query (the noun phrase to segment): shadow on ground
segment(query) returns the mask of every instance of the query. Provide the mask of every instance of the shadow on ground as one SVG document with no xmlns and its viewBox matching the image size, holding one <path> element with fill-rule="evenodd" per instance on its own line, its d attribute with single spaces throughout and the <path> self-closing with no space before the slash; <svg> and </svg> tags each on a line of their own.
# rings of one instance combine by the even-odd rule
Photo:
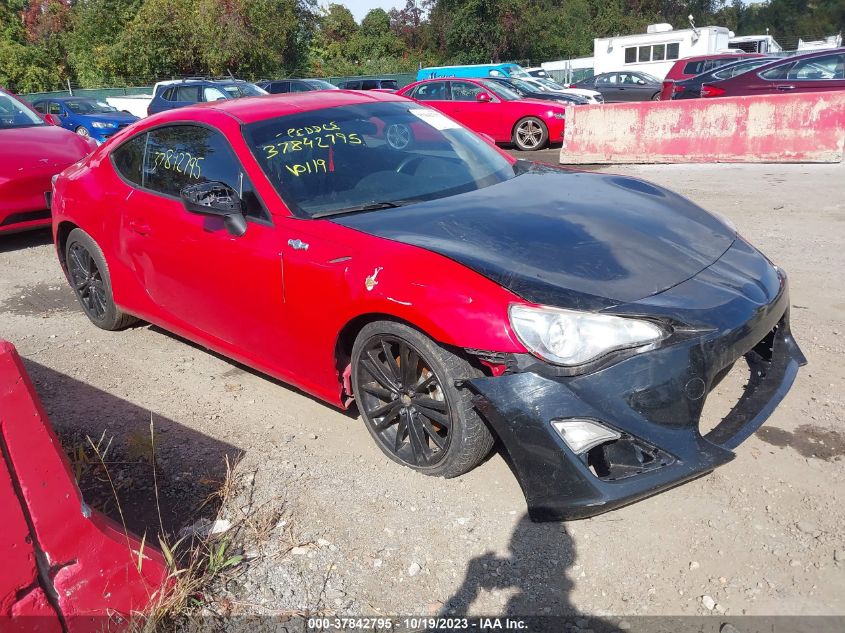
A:
<svg viewBox="0 0 845 633">
<path fill-rule="evenodd" d="M 511 536 L 507 556 L 499 556 L 492 552 L 473 558 L 467 566 L 463 583 L 446 602 L 440 611 L 440 615 L 448 617 L 477 615 L 484 602 L 473 607 L 483 592 L 502 591 L 511 595 L 498 616 L 529 619 L 529 631 L 553 631 L 557 633 L 579 629 L 589 629 L 596 632 L 616 630 L 612 623 L 578 613 L 568 598 L 574 585 L 568 574 L 577 572 L 572 567 L 576 557 L 573 541 L 564 523 L 535 523 L 525 514 L 517 524 Z"/>
<path fill-rule="evenodd" d="M 238 448 L 211 438 L 179 423 L 35 362 L 24 359 L 25 366 L 71 461 L 86 502 L 120 522 L 120 510 L 129 529 L 140 535 L 146 533 L 149 541 L 161 528 L 171 536 L 201 517 L 213 518 L 219 507 L 219 499 L 209 498 L 226 478 L 226 460 L 233 465 L 242 453 Z M 88 437 L 101 447 L 100 452 L 105 454 L 102 463 L 91 447 Z M 152 415 L 154 434 L 149 433 Z"/>
<path fill-rule="evenodd" d="M 41 229 L 4 235 L 0 235 L 0 253 L 12 252 L 45 245 L 52 244 L 52 233 L 50 228 Z"/>
</svg>

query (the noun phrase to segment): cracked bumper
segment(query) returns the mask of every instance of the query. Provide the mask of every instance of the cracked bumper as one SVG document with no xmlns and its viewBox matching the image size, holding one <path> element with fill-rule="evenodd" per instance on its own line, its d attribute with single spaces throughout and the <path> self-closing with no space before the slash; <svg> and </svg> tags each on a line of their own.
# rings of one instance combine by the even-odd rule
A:
<svg viewBox="0 0 845 633">
<path fill-rule="evenodd" d="M 635 355 L 594 373 L 570 377 L 557 377 L 529 371 L 475 379 L 466 383 L 475 393 L 475 403 L 505 445 L 527 501 L 530 517 L 535 520 L 565 520 L 589 517 L 623 506 L 700 476 L 735 458 L 732 450 L 760 427 L 787 393 L 805 359 L 790 332 L 787 277 L 750 246 L 738 240 L 719 261 L 695 277 L 659 295 L 614 309 L 614 313 L 649 314 L 690 324 L 699 334 L 654 350 Z M 706 396 L 737 361 L 749 364 L 749 381 L 731 412 L 711 431 L 703 436 L 698 427 Z M 581 455 L 574 454 L 551 425 L 552 418 L 591 418 L 622 433 L 622 438 Z"/>
</svg>

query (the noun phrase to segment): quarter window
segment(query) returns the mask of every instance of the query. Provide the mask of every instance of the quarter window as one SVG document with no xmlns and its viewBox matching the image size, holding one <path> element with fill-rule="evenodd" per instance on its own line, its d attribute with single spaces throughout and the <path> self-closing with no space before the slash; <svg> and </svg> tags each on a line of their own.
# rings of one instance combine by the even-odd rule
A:
<svg viewBox="0 0 845 633">
<path fill-rule="evenodd" d="M 112 157 L 113 163 L 117 171 L 125 178 L 132 183 L 140 186 L 143 184 L 142 177 L 142 168 L 144 160 L 144 153 L 146 145 L 147 135 L 145 132 L 122 145 L 112 153 Z"/>
</svg>

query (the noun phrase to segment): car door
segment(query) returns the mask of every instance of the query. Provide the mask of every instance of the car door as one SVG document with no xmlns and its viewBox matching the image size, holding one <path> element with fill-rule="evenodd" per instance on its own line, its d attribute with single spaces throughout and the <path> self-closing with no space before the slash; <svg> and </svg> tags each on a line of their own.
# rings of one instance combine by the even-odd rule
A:
<svg viewBox="0 0 845 633">
<path fill-rule="evenodd" d="M 597 77 L 595 81 L 595 90 L 601 93 L 606 102 L 622 101 L 618 85 L 618 73 L 607 73 Z"/>
<path fill-rule="evenodd" d="M 48 110 L 49 114 L 53 115 L 57 120 L 61 122 L 61 126 L 66 129 L 73 131 L 75 131 L 74 125 L 70 118 L 69 114 L 61 103 L 53 101 L 49 102 Z"/>
<path fill-rule="evenodd" d="M 286 337 L 281 249 L 277 232 L 237 158 L 222 133 L 207 126 L 181 124 L 155 128 L 146 134 L 141 180 L 122 204 L 121 236 L 127 263 L 159 312 L 178 332 L 226 350 L 243 360 L 255 359 L 262 365 L 283 363 L 287 346 Z M 188 212 L 178 196 L 185 186 L 208 181 L 222 181 L 242 194 L 248 222 L 246 232 L 237 238 L 225 229 L 221 217 Z M 123 146 L 115 151 L 115 166 L 119 168 Z"/>
<path fill-rule="evenodd" d="M 498 141 L 504 140 L 510 137 L 510 128 L 514 121 L 504 116 L 500 107 L 502 102 L 489 90 L 479 84 L 466 81 L 450 81 L 450 104 L 451 110 L 448 114 L 474 131 L 486 134 Z M 479 95 L 486 95 L 486 100 L 479 100 Z M 507 133 L 503 132 L 507 127 Z"/>
</svg>

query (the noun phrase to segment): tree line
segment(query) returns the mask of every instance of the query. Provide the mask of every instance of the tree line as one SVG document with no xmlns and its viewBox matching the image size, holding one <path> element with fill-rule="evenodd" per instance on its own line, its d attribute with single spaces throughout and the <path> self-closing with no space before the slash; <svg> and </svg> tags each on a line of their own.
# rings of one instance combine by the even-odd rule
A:
<svg viewBox="0 0 845 633">
<path fill-rule="evenodd" d="M 649 23 L 668 22 L 678 29 L 687 26 L 687 14 L 694 15 L 698 26 L 722 25 L 741 35 L 770 32 L 775 38 L 820 38 L 840 31 L 845 23 L 844 0 L 770 0 L 761 4 L 736 0 L 409 0 L 389 12 L 372 9 L 359 24 L 343 3 L 320 7 L 315 0 L 0 0 L 0 84 L 23 93 L 63 88 L 69 82 L 84 87 L 147 85 L 161 78 L 197 75 L 234 75 L 251 79 L 296 76 L 335 76 L 411 72 L 423 65 L 513 60 L 533 63 L 592 54 L 593 38 L 642 32 Z"/>
</svg>

